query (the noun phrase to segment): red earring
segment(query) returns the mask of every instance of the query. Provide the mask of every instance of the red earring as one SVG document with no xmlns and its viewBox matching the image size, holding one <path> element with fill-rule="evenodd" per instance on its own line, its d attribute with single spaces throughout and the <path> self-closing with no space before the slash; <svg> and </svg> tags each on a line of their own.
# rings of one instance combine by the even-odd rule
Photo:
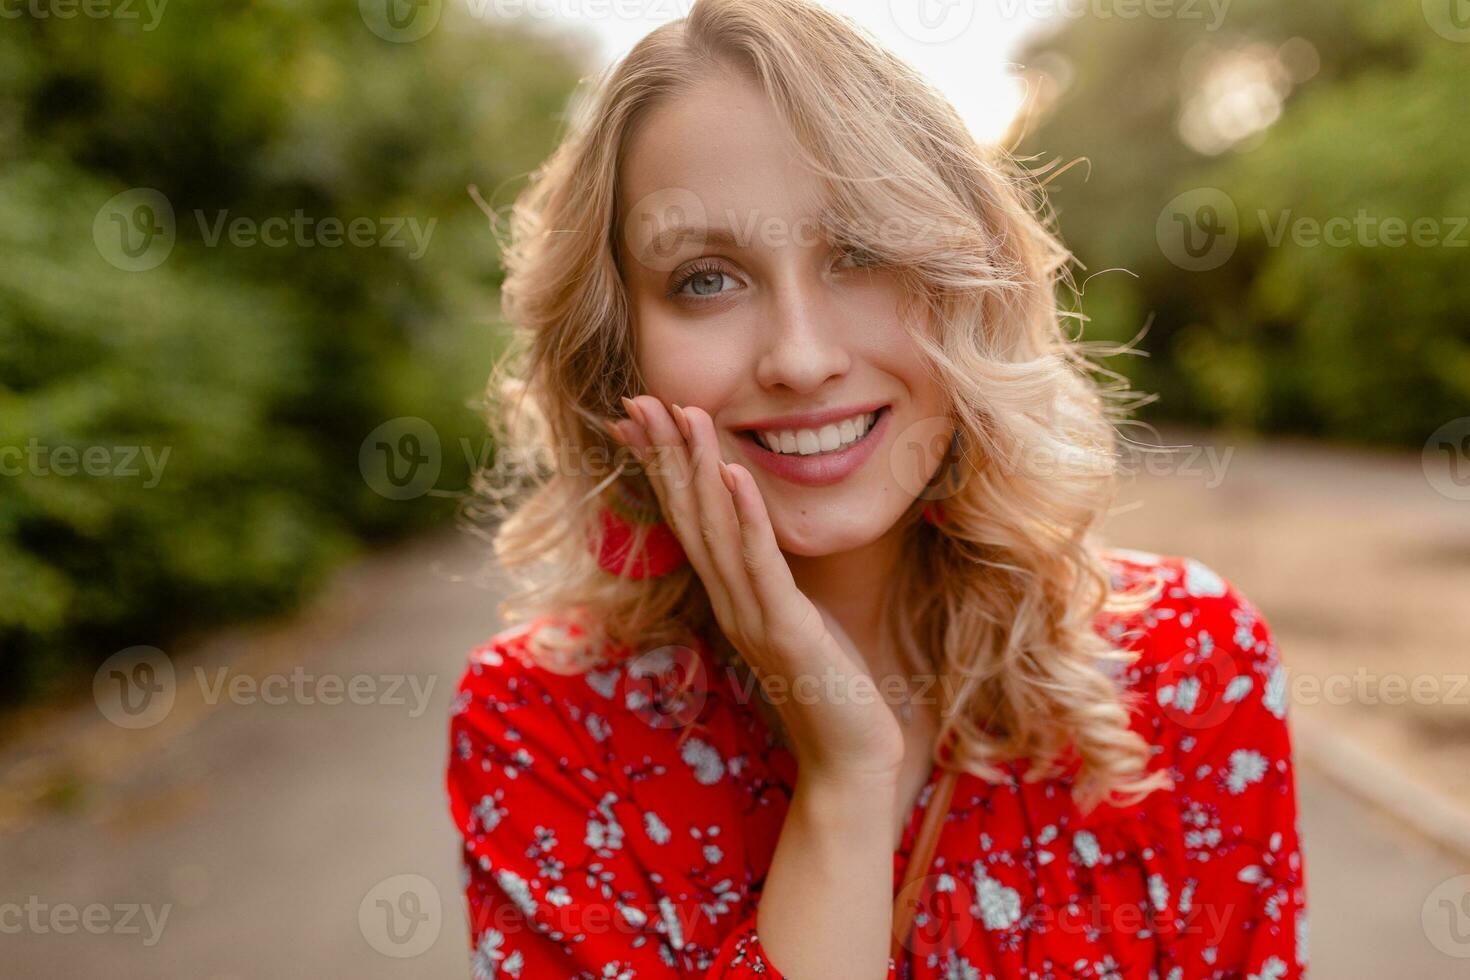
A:
<svg viewBox="0 0 1470 980">
<path fill-rule="evenodd" d="M 634 490 L 629 481 L 619 480 L 614 483 L 600 514 L 603 544 L 597 558 L 600 567 L 609 573 L 639 580 L 669 574 L 688 564 L 688 558 L 677 536 L 664 520 L 656 499 Z M 628 558 L 638 524 L 648 527 L 643 550 L 629 563 Z"/>
<path fill-rule="evenodd" d="M 942 503 L 935 501 L 930 501 L 923 506 L 922 513 L 923 519 L 930 524 L 937 527 L 943 524 L 945 520 L 945 513 Z"/>
</svg>

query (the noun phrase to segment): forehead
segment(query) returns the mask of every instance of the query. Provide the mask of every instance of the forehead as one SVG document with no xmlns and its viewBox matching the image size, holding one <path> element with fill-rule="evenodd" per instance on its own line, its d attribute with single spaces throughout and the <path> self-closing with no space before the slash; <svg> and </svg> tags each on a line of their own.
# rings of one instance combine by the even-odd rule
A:
<svg viewBox="0 0 1470 980">
<path fill-rule="evenodd" d="M 701 217 L 709 226 L 725 226 L 729 221 L 774 218 L 794 220 L 817 215 L 824 199 L 822 184 L 800 161 L 800 149 L 756 83 L 732 71 L 721 70 L 705 76 L 680 95 L 650 111 L 630 141 L 620 174 L 619 193 L 622 212 L 638 224 L 652 227 L 667 223 L 667 212 L 679 205 L 677 220 L 698 222 L 688 210 L 703 210 Z"/>
</svg>

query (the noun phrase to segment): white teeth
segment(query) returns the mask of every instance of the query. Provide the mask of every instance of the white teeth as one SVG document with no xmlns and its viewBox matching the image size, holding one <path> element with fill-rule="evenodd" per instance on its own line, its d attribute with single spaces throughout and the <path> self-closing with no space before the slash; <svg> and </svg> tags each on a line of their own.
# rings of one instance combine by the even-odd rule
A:
<svg viewBox="0 0 1470 980">
<path fill-rule="evenodd" d="M 787 454 L 809 455 L 820 452 L 830 452 L 860 440 L 868 431 L 876 418 L 877 412 L 871 412 L 816 429 L 784 430 L 778 432 L 764 431 L 755 433 L 758 440 L 769 451 Z"/>
</svg>

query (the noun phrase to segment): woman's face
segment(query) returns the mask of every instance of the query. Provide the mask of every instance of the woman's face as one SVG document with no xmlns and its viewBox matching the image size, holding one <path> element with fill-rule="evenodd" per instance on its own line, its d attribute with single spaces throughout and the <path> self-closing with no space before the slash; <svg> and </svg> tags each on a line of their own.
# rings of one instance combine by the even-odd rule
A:
<svg viewBox="0 0 1470 980">
<path fill-rule="evenodd" d="M 703 79 L 690 93 L 649 113 L 627 151 L 619 194 L 621 262 L 632 310 L 639 364 L 650 394 L 668 403 L 701 407 L 713 418 L 724 460 L 745 465 L 761 489 L 781 549 L 810 558 L 842 552 L 870 543 L 889 531 L 937 470 L 952 433 L 944 391 L 928 374 L 909 332 L 928 325 L 901 321 L 902 292 L 892 272 L 835 250 L 822 231 L 820 183 L 800 165 L 797 152 L 758 87 L 734 74 Z"/>
</svg>

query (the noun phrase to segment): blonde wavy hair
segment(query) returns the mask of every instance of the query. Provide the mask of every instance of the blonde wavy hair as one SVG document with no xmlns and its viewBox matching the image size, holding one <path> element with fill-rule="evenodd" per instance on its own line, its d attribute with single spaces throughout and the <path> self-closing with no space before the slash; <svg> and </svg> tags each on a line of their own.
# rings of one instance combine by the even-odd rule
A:
<svg viewBox="0 0 1470 980">
<path fill-rule="evenodd" d="M 735 68 L 762 88 L 828 191 L 830 234 L 896 271 L 907 295 L 926 307 L 931 329 L 917 341 L 949 395 L 956 435 L 937 482 L 903 515 L 904 557 L 887 601 L 894 638 L 916 669 L 935 671 L 953 696 L 942 699 L 940 745 L 951 745 L 954 766 L 999 783 L 1008 780 L 998 761 L 1028 759 L 1027 781 L 1047 778 L 1069 761 L 1079 763 L 1073 797 L 1085 811 L 1107 800 L 1124 806 L 1172 783 L 1164 770 L 1144 776 L 1150 745 L 1129 727 L 1127 695 L 1112 676 L 1138 654 L 1115 646 L 1094 627 L 1100 612 L 1141 607 L 1152 597 L 1147 590 L 1114 591 L 1095 531 L 1114 499 L 1117 465 L 1115 420 L 1140 403 L 1115 375 L 1099 370 L 1065 329 L 1055 287 L 1069 282 L 1069 254 L 1052 233 L 1039 182 L 1003 148 L 978 145 L 947 100 L 850 20 L 804 0 L 697 0 L 687 17 L 653 30 L 581 100 L 569 131 L 511 207 L 502 304 L 514 337 L 490 378 L 488 413 L 497 459 L 475 477 L 472 523 L 494 522 L 486 534 L 515 591 L 499 607 L 507 622 L 552 617 L 580 628 L 537 640 L 546 663 L 574 671 L 593 665 L 597 651 L 643 649 L 702 637 L 732 663 L 739 659 L 722 635 L 702 583 L 691 567 L 647 580 L 609 574 L 599 566 L 600 511 L 615 480 L 652 501 L 646 475 L 599 425 L 602 418 L 621 417 L 620 397 L 644 392 L 616 249 L 619 165 L 641 119 L 714 69 Z M 917 519 L 925 497 L 944 494 L 942 527 Z"/>
</svg>

